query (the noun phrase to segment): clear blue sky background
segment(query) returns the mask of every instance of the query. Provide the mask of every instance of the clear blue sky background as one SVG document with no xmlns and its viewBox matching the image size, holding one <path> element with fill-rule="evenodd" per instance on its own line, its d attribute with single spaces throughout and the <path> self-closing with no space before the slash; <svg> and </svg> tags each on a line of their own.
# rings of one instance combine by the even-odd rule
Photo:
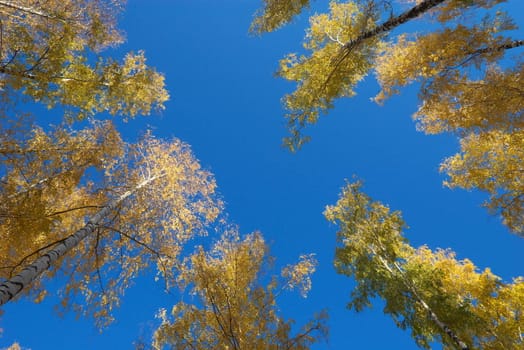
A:
<svg viewBox="0 0 524 350">
<path fill-rule="evenodd" d="M 313 278 L 313 288 L 307 300 L 291 294 L 282 299 L 280 305 L 283 314 L 296 319 L 300 325 L 316 311 L 327 309 L 330 315 L 330 342 L 317 345 L 314 349 L 417 349 L 407 333 L 397 328 L 389 317 L 383 315 L 380 300 L 373 308 L 358 314 L 344 308 L 354 282 L 346 277 L 337 275 L 332 266 L 336 230 L 321 216 L 325 206 L 335 203 L 345 179 L 356 175 L 365 181 L 365 192 L 401 211 L 410 228 L 406 234 L 414 245 L 428 244 L 431 248 L 450 247 L 462 258 L 469 258 L 482 268 L 488 267 L 508 281 L 523 273 L 524 240 L 509 233 L 497 217 L 490 216 L 480 206 L 486 196 L 480 193 L 446 189 L 442 185 L 443 176 L 438 172 L 439 163 L 457 150 L 457 140 L 450 136 L 426 136 L 416 131 L 410 116 L 417 108 L 416 88 L 407 89 L 381 107 L 369 101 L 379 89 L 371 76 L 359 86 L 357 98 L 338 102 L 336 109 L 310 130 L 314 140 L 297 154 L 292 154 L 280 146 L 286 133 L 280 99 L 293 86 L 273 76 L 278 61 L 286 53 L 298 50 L 307 20 L 305 15 L 283 30 L 260 37 L 250 37 L 247 32 L 253 14 L 259 4 L 255 1 L 168 0 L 150 1 L 130 0 L 121 22 L 121 28 L 127 32 L 127 43 L 108 54 L 118 57 L 131 50 L 145 49 L 150 64 L 166 74 L 168 87 L 172 96 L 163 115 L 137 119 L 119 126 L 126 137 L 133 138 L 150 124 L 158 136 L 179 138 L 190 144 L 201 164 L 215 174 L 228 214 L 244 233 L 260 229 L 270 244 L 279 266 L 291 263 L 302 253 L 316 253 L 320 264 Z M 116 314 L 117 321 L 101 335 L 90 320 L 76 320 L 72 314 L 60 319 L 53 310 L 53 297 L 39 305 L 23 301 L 6 306 L 0 325 L 5 330 L 0 340 L 0 349 L 16 340 L 30 349 L 128 349 L 140 335 L 148 339 L 155 324 L 154 314 L 159 307 L 169 307 L 178 300 L 162 292 L 162 284 L 153 282 L 154 273 L 142 278 L 128 292 Z M 514 0 L 509 7 L 519 23 L 523 23 L 524 3 Z M 319 8 L 324 7 L 326 1 L 317 1 Z M 523 30 L 514 36 L 522 38 Z"/>
</svg>

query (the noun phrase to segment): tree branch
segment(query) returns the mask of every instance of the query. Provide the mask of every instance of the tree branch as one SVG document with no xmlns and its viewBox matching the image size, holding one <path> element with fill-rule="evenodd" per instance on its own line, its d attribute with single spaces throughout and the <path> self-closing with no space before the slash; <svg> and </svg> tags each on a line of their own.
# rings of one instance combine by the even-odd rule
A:
<svg viewBox="0 0 524 350">
<path fill-rule="evenodd" d="M 101 209 L 105 207 L 105 206 L 90 205 L 87 205 L 83 206 L 67 209 L 60 211 L 54 212 L 50 214 L 45 215 L 45 217 L 51 217 L 63 214 L 74 211 L 85 209 Z"/>
<path fill-rule="evenodd" d="M 9 273 L 9 278 L 11 278 L 13 273 L 15 269 L 21 266 L 26 260 L 35 255 L 57 244 L 61 243 L 65 239 L 62 239 L 55 241 L 46 245 L 27 255 L 20 260 L 16 265 L 10 266 L 4 266 L 0 267 L 0 269 L 12 269 Z"/>
<path fill-rule="evenodd" d="M 408 280 L 403 271 L 396 261 L 393 264 L 400 275 L 402 282 L 407 289 L 412 293 L 415 298 L 419 303 L 428 313 L 430 318 L 438 327 L 442 331 L 450 337 L 457 348 L 461 350 L 469 350 L 468 345 L 458 337 L 458 335 L 446 324 L 439 319 L 439 318 L 431 308 L 419 294 L 416 288 L 412 282 Z M 369 247 L 374 255 L 379 258 L 379 259 L 382 264 L 393 277 L 395 274 L 393 270 L 383 256 L 378 253 L 371 244 Z M 376 240 L 380 243 L 379 237 L 375 236 Z M 382 246 L 379 247 L 383 250 L 385 249 Z"/>
<path fill-rule="evenodd" d="M 96 264 L 96 270 L 101 290 L 102 293 L 105 294 L 105 291 L 100 271 L 100 266 L 99 259 L 98 250 L 100 239 L 100 229 L 98 226 L 96 237 L 96 241 L 94 249 Z"/>
<path fill-rule="evenodd" d="M 142 188 L 149 185 L 163 175 L 159 175 L 148 179 L 136 185 L 133 189 L 126 192 L 119 197 L 110 202 L 101 210 L 94 215 L 83 227 L 67 237 L 54 248 L 38 258 L 19 273 L 11 279 L 0 284 L 0 305 L 3 305 L 18 295 L 22 290 L 36 279 L 41 274 L 47 270 L 63 256 L 86 238 L 94 233 L 97 227 L 119 204 L 133 195 Z"/>
<path fill-rule="evenodd" d="M 354 48 L 361 44 L 365 40 L 387 32 L 397 27 L 406 22 L 419 16 L 447 0 L 425 0 L 417 5 L 397 16 L 392 18 L 380 25 L 359 35 L 358 37 L 346 43 L 340 50 L 338 57 L 334 62 L 334 66 L 323 85 L 322 90 L 326 88 L 328 83 L 342 63 L 344 61 L 349 57 Z"/>
<path fill-rule="evenodd" d="M 65 21 L 64 19 L 57 17 L 30 7 L 21 6 L 16 4 L 12 1 L 0 1 L 0 6 L 2 6 L 33 15 L 34 15 L 47 19 L 51 19 L 56 20 Z"/>
</svg>

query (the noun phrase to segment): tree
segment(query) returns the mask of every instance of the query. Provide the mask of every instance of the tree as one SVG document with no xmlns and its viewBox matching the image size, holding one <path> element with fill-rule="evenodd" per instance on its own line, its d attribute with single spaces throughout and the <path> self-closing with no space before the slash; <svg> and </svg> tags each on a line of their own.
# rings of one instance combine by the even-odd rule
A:
<svg viewBox="0 0 524 350">
<path fill-rule="evenodd" d="M 0 258 L 2 269 L 2 278 L 11 275 L 18 266 L 52 243 L 71 232 L 86 213 L 97 209 L 104 200 L 104 194 L 87 178 L 87 172 L 95 170 L 101 171 L 105 168 L 110 169 L 118 158 L 122 156 L 124 144 L 110 123 L 97 123 L 92 127 L 77 131 L 69 131 L 65 128 L 58 128 L 46 134 L 42 129 L 21 124 L 21 129 L 12 128 L 7 129 L 1 138 L 0 156 L 1 172 L 4 176 L 0 185 L 0 237 L 4 243 L 0 249 Z M 13 133 L 24 136 L 14 137 Z"/>
<path fill-rule="evenodd" d="M 335 98 L 353 96 L 355 85 L 366 76 L 371 69 L 377 70 L 383 90 L 376 98 L 380 99 L 396 91 L 395 86 L 404 85 L 416 79 L 430 80 L 440 75 L 457 71 L 472 64 L 492 63 L 500 59 L 505 50 L 524 45 L 524 41 L 511 39 L 500 34 L 516 27 L 504 13 L 498 12 L 493 16 L 486 16 L 478 23 L 469 23 L 463 19 L 467 12 L 473 12 L 492 7 L 504 0 L 463 1 L 443 0 L 428 0 L 420 1 L 413 7 L 395 16 L 390 1 L 358 1 L 331 2 L 329 14 L 314 15 L 310 19 L 310 27 L 307 31 L 304 48 L 310 52 L 309 56 L 290 55 L 280 62 L 279 76 L 298 83 L 296 91 L 285 97 L 284 103 L 289 112 L 288 117 L 292 134 L 299 138 L 289 139 L 290 146 L 297 146 L 301 143 L 300 130 L 308 124 L 315 124 L 320 114 L 332 108 Z M 401 54 L 397 52 L 406 44 L 406 35 L 397 35 L 398 41 L 386 41 L 389 32 L 407 22 L 428 13 L 437 18 L 438 25 L 443 26 L 432 33 L 410 37 L 409 47 L 412 51 Z M 270 8 L 277 7 L 282 10 L 285 6 L 278 0 L 272 0 L 263 13 L 255 19 L 255 23 L 265 16 L 273 16 Z M 290 18 L 305 6 L 290 8 L 284 17 Z M 436 50 L 440 53 L 431 55 Z"/>
<path fill-rule="evenodd" d="M 116 27 L 116 20 L 122 6 L 120 0 L 0 1 L 0 95 L 3 102 L 0 115 L 0 176 L 0 236 L 5 244 L 0 249 L 0 305 L 17 296 L 23 290 L 40 302 L 47 291 L 38 275 L 43 272 L 46 278 L 56 275 L 64 275 L 70 280 L 62 292 L 62 306 L 93 315 L 101 326 L 111 319 L 111 310 L 133 277 L 156 261 L 161 271 L 168 271 L 167 253 L 162 249 L 169 249 L 174 264 L 177 250 L 190 237 L 201 232 L 204 224 L 218 215 L 220 204 L 213 196 L 215 183 L 207 172 L 202 171 L 186 146 L 179 141 L 164 143 L 149 136 L 136 145 L 126 144 L 110 123 L 95 123 L 80 131 L 74 131 L 64 124 L 54 128 L 39 129 L 18 107 L 19 102 L 38 102 L 65 113 L 66 121 L 93 116 L 101 112 L 133 117 L 138 114 L 148 114 L 154 109 L 161 109 L 168 98 L 162 75 L 146 65 L 144 52 L 127 54 L 122 64 L 103 56 L 100 52 L 122 42 L 123 37 Z M 87 303 L 76 304 L 76 297 L 83 298 Z"/>
<path fill-rule="evenodd" d="M 3 102 L 0 117 L 0 176 L 0 237 L 4 243 L 0 249 L 0 305 L 29 292 L 38 303 L 47 293 L 45 280 L 55 276 L 63 276 L 68 280 L 61 292 L 61 306 L 94 316 L 98 326 L 103 326 L 112 320 L 111 311 L 135 276 L 156 264 L 158 275 L 166 280 L 166 289 L 173 281 L 179 254 L 183 244 L 196 235 L 205 233 L 203 227 L 216 218 L 222 203 L 214 196 L 215 184 L 210 174 L 202 170 L 186 145 L 179 141 L 163 142 L 148 135 L 138 144 L 126 144 L 110 123 L 93 123 L 82 131 L 75 131 L 65 124 L 55 128 L 37 128 L 25 114 L 18 111 L 18 102 L 41 102 L 48 107 L 65 111 L 66 121 L 91 117 L 102 111 L 129 117 L 161 109 L 168 98 L 162 75 L 146 65 L 144 52 L 127 54 L 122 64 L 101 55 L 103 50 L 121 43 L 123 38 L 116 27 L 116 18 L 122 6 L 120 0 L 0 1 L 0 95 Z"/>
<path fill-rule="evenodd" d="M 111 311 L 133 278 L 156 263 L 159 275 L 169 284 L 173 282 L 173 275 L 183 244 L 196 235 L 204 233 L 204 225 L 217 217 L 222 204 L 214 196 L 215 184 L 209 173 L 202 170 L 186 145 L 177 140 L 168 143 L 157 140 L 148 134 L 138 144 L 123 144 L 118 151 L 112 154 L 114 158 L 103 161 L 100 173 L 84 170 L 84 176 L 76 180 L 79 187 L 72 192 L 52 190 L 55 182 L 46 180 L 46 186 L 41 188 L 30 183 L 8 203 L 14 208 L 28 196 L 39 196 L 44 204 L 31 212 L 20 208 L 21 215 L 14 215 L 12 208 L 6 208 L 6 219 L 0 226 L 2 238 L 11 243 L 2 252 L 2 283 L 0 290 L 2 304 L 15 297 L 44 271 L 47 278 L 57 275 L 67 276 L 68 281 L 62 292 L 62 306 L 94 316 L 100 327 L 111 321 Z M 45 286 L 38 281 L 30 287 L 33 293 L 38 291 L 40 296 L 45 295 Z M 60 147 L 45 150 L 48 154 L 59 159 L 64 153 L 54 154 Z M 23 227 L 27 233 L 20 235 L 16 227 Z M 45 222 L 42 227 L 30 225 L 41 221 Z M 34 263 L 25 266 L 27 260 L 34 257 Z M 76 159 L 72 151 L 66 159 Z M 16 249 L 29 244 L 29 249 Z M 17 188 L 9 182 L 10 188 Z M 104 146 L 111 148 L 109 142 Z M 49 179 L 42 175 L 40 179 Z"/>
<path fill-rule="evenodd" d="M 116 17 L 123 3 L 118 0 L 50 0 L 45 2 L 30 0 L 8 1 L 1 0 L 0 5 L 0 12 L 2 19 L 0 26 L 1 42 L 0 53 L 0 85 L 2 98 L 9 106 L 15 99 L 16 94 L 21 93 L 32 100 L 40 102 L 50 107 L 61 106 L 66 108 L 67 117 L 74 119 L 82 119 L 100 112 L 108 112 L 114 115 L 134 116 L 138 114 L 149 114 L 152 109 L 161 109 L 168 96 L 164 86 L 164 77 L 153 69 L 146 66 L 143 52 L 127 54 L 122 65 L 110 58 L 104 58 L 98 53 L 107 47 L 116 45 L 122 42 L 122 36 L 116 28 Z"/>
<path fill-rule="evenodd" d="M 399 212 L 392 212 L 383 204 L 372 200 L 360 190 L 361 184 L 357 182 L 345 187 L 337 204 L 326 209 L 325 216 L 330 221 L 336 223 L 339 227 L 335 264 L 339 273 L 353 277 L 357 284 L 351 295 L 348 307 L 360 311 L 371 304 L 374 297 L 381 297 L 385 302 L 384 312 L 391 315 L 401 329 L 409 328 L 418 345 L 427 348 L 434 341 L 438 341 L 447 349 L 519 349 L 523 347 L 524 311 L 524 279 L 520 277 L 514 279 L 513 283 L 505 283 L 488 269 L 480 272 L 470 260 L 457 260 L 454 253 L 449 250 L 431 250 L 425 246 L 413 248 L 402 234 L 405 225 Z"/>
<path fill-rule="evenodd" d="M 277 299 L 282 290 L 299 288 L 304 297 L 311 286 L 309 276 L 315 269 L 316 262 L 312 256 L 302 256 L 297 264 L 287 266 L 282 270 L 281 277 L 273 276 L 269 278 L 263 274 L 273 260 L 263 239 L 259 233 L 248 235 L 241 240 L 236 229 L 230 229 L 215 245 L 211 251 L 207 252 L 201 247 L 194 255 L 190 256 L 181 273 L 181 288 L 189 288 L 189 294 L 197 296 L 194 304 L 179 302 L 173 307 L 170 317 L 165 309 L 160 311 L 158 317 L 163 321 L 154 334 L 153 347 L 157 349 L 247 349 L 306 349 L 325 335 L 324 314 L 320 315 L 305 326 L 301 332 L 296 335 L 291 335 L 292 320 L 286 320 L 278 316 Z"/>
<path fill-rule="evenodd" d="M 486 206 L 493 212 L 499 212 L 511 231 L 522 235 L 524 211 L 522 175 L 524 166 L 522 128 L 522 113 L 524 102 L 522 91 L 523 63 L 517 58 L 504 61 L 507 68 L 500 68 L 500 62 L 508 58 L 510 50 L 524 45 L 524 40 L 515 39 L 509 34 L 517 27 L 505 12 L 495 7 L 501 0 L 464 1 L 454 0 L 424 0 L 397 14 L 389 0 L 331 2 L 329 14 L 312 15 L 304 46 L 307 55 L 290 54 L 281 61 L 278 75 L 297 84 L 296 90 L 284 98 L 291 135 L 285 142 L 294 151 L 310 139 L 302 133 L 306 126 L 316 123 L 320 115 L 330 110 L 337 98 L 354 96 L 356 86 L 371 70 L 375 71 L 381 90 L 374 100 L 381 102 L 411 82 L 420 82 L 420 107 L 414 117 L 420 129 L 427 133 L 452 132 L 461 139 L 461 151 L 443 163 L 441 170 L 449 175 L 449 187 L 477 188 L 491 194 Z M 302 7 L 284 8 L 279 0 L 273 0 L 253 24 L 262 31 L 274 30 L 278 25 L 258 24 L 276 16 L 274 8 L 279 8 L 280 25 L 299 12 Z M 431 24 L 417 33 L 399 33 L 401 25 L 416 18 L 423 18 Z"/>
</svg>

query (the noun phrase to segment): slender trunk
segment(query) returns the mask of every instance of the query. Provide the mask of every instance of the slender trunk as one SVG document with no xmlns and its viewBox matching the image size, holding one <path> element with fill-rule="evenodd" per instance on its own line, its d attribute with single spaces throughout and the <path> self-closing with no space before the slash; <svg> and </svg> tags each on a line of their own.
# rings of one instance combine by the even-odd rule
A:
<svg viewBox="0 0 524 350">
<path fill-rule="evenodd" d="M 329 82 L 339 67 L 349 56 L 354 48 L 359 45 L 364 41 L 377 35 L 382 34 L 391 30 L 406 22 L 419 16 L 426 12 L 432 8 L 448 0 L 424 0 L 419 4 L 404 12 L 397 16 L 390 19 L 378 26 L 372 29 L 362 33 L 356 38 L 341 46 L 338 56 L 333 59 L 332 64 L 333 67 L 322 86 L 322 90 L 327 88 Z"/>
<path fill-rule="evenodd" d="M 391 30 L 400 25 L 412 19 L 417 17 L 426 12 L 432 8 L 448 0 L 426 0 L 397 16 L 392 18 L 380 25 L 359 35 L 356 39 L 350 41 L 343 46 L 343 50 L 350 50 L 354 47 L 360 44 L 362 41 Z"/>
<path fill-rule="evenodd" d="M 461 340 L 455 332 L 443 322 L 441 321 L 435 313 L 418 293 L 416 289 L 413 284 L 406 281 L 403 271 L 397 263 L 395 263 L 395 267 L 399 272 L 404 280 L 406 286 L 410 289 L 417 300 L 423 307 L 428 313 L 432 321 L 445 333 L 450 337 L 458 348 L 462 350 L 467 350 L 469 349 L 465 342 Z"/>
<path fill-rule="evenodd" d="M 150 184 L 157 179 L 164 175 L 160 175 L 151 177 L 137 185 L 134 189 L 128 191 L 116 199 L 112 201 L 89 220 L 86 225 L 60 242 L 57 246 L 46 253 L 37 259 L 30 265 L 26 267 L 19 273 L 11 279 L 4 282 L 0 285 L 0 306 L 5 304 L 18 295 L 21 291 L 35 280 L 41 274 L 45 271 L 61 257 L 67 253 L 84 239 L 94 233 L 97 227 L 107 215 L 116 208 L 119 204 L 142 188 Z"/>
<path fill-rule="evenodd" d="M 21 78 L 31 79 L 32 80 L 36 80 L 36 76 L 35 75 L 24 72 L 21 72 L 13 71 L 4 67 L 6 67 L 6 65 L 4 65 L 0 67 L 0 74 L 4 74 Z"/>
<path fill-rule="evenodd" d="M 110 84 L 102 79 L 98 79 L 92 80 L 82 79 L 57 75 L 53 76 L 49 76 L 48 81 L 51 82 L 55 81 L 68 82 L 73 81 L 83 83 L 96 83 L 101 86 L 110 87 Z M 22 71 L 15 71 L 8 69 L 4 66 L 0 66 L 0 74 L 4 74 L 25 79 L 29 79 L 34 81 L 41 79 L 37 75 L 27 72 L 30 70 Z M 129 84 L 128 80 L 121 83 L 124 84 Z"/>
<path fill-rule="evenodd" d="M 491 52 L 501 51 L 516 48 L 522 46 L 524 46 L 524 40 L 514 40 L 512 41 L 507 43 L 496 47 L 488 47 L 480 49 L 477 50 L 472 53 L 474 55 L 478 55 Z"/>
<path fill-rule="evenodd" d="M 420 296 L 417 291 L 413 284 L 408 281 L 404 274 L 404 272 L 398 264 L 394 263 L 395 268 L 399 273 L 401 277 L 404 284 L 409 290 L 422 307 L 428 312 L 430 318 L 437 326 L 439 328 L 453 340 L 458 349 L 463 350 L 469 350 L 469 348 L 465 342 L 461 340 L 455 332 L 446 324 L 439 319 L 439 318 L 426 302 Z M 390 273 L 394 275 L 395 273 L 387 261 L 371 247 L 372 252 L 378 257 L 382 264 L 388 271 Z"/>
<path fill-rule="evenodd" d="M 62 20 L 63 19 L 48 14 L 46 13 L 30 7 L 27 7 L 15 4 L 13 1 L 0 1 L 0 6 L 8 7 L 9 8 L 23 12 L 41 17 L 48 19 Z"/>
<path fill-rule="evenodd" d="M 421 15 L 434 7 L 435 7 L 448 0 L 426 0 L 417 5 L 397 16 L 392 18 L 378 26 L 361 34 L 356 38 L 343 45 L 341 49 L 341 59 L 336 61 L 339 62 L 347 57 L 348 53 L 354 48 L 365 40 L 389 31 L 408 21 Z M 475 51 L 474 54 L 481 54 L 493 51 L 500 51 L 515 48 L 524 45 L 524 40 L 515 40 L 506 44 L 493 48 L 486 48 Z"/>
</svg>

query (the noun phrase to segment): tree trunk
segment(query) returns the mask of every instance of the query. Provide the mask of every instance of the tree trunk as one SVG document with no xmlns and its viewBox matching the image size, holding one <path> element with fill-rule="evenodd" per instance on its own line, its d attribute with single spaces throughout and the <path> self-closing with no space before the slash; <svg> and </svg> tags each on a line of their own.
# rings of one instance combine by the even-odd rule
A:
<svg viewBox="0 0 524 350">
<path fill-rule="evenodd" d="M 415 298 L 422 306 L 428 313 L 430 318 L 437 326 L 442 331 L 450 337 L 458 349 L 463 350 L 469 350 L 469 348 L 465 342 L 461 340 L 455 332 L 446 324 L 439 319 L 439 318 L 427 303 L 420 296 L 418 292 L 411 282 L 407 280 L 401 267 L 394 261 L 394 265 L 400 276 L 403 283 L 407 289 L 411 291 L 411 292 Z M 379 254 L 377 254 L 376 250 L 371 246 L 371 250 L 379 259 L 382 264 L 390 274 L 395 275 L 395 273 L 387 261 Z"/>
<path fill-rule="evenodd" d="M 341 47 L 337 56 L 338 57 L 333 58 L 332 65 L 333 67 L 330 72 L 323 85 L 323 89 L 326 88 L 328 83 L 339 67 L 350 55 L 353 49 L 364 41 L 375 36 L 389 31 L 406 22 L 423 14 L 432 8 L 448 0 L 424 0 L 419 4 L 404 12 L 397 16 L 390 19 L 378 26 L 361 34 L 356 38 L 348 42 Z"/>
<path fill-rule="evenodd" d="M 163 175 L 151 177 L 137 185 L 134 189 L 128 191 L 116 199 L 112 201 L 89 220 L 86 225 L 66 238 L 55 247 L 37 259 L 30 265 L 25 267 L 22 271 L 12 278 L 4 282 L 0 286 L 0 306 L 5 304 L 16 296 L 25 288 L 29 285 L 61 257 L 67 253 L 84 239 L 94 233 L 97 227 L 107 215 L 126 199 L 132 195 L 141 188 L 150 184 Z"/>
<path fill-rule="evenodd" d="M 34 8 L 28 7 L 23 6 L 15 4 L 13 1 L 0 1 L 0 6 L 8 7 L 9 8 L 23 12 L 34 15 L 42 17 L 48 19 L 63 20 L 63 19 L 50 15 L 44 12 L 38 10 Z"/>
<path fill-rule="evenodd" d="M 363 41 L 370 38 L 375 36 L 386 32 L 391 30 L 396 27 L 412 19 L 417 17 L 426 12 L 432 8 L 448 0 L 426 0 L 399 15 L 390 19 L 382 24 L 370 30 L 359 35 L 356 39 L 352 40 L 344 45 L 343 48 L 344 51 L 349 50 L 358 45 Z"/>
</svg>

